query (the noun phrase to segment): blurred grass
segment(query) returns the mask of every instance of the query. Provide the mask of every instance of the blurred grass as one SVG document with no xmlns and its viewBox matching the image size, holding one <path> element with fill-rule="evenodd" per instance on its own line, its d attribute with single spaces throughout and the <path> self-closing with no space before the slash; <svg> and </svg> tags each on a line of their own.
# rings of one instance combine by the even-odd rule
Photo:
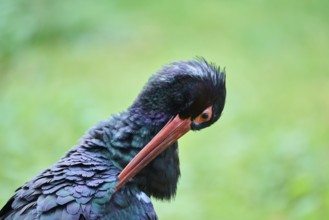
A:
<svg viewBox="0 0 329 220">
<path fill-rule="evenodd" d="M 60 158 L 86 130 L 98 121 L 123 110 L 130 105 L 150 75 L 166 63 L 176 60 L 186 60 L 198 55 L 227 68 L 227 102 L 222 119 L 210 128 L 198 133 L 189 134 L 180 141 L 180 150 L 182 173 L 176 199 L 170 203 L 154 201 L 160 219 L 261 219 L 276 220 L 299 219 L 322 219 L 329 214 L 329 178 L 326 170 L 328 166 L 329 98 L 328 62 L 329 48 L 329 2 L 324 0 L 308 1 L 272 1 L 250 0 L 228 1 L 144 1 L 140 2 L 122 1 L 50 1 L 0 0 L 0 157 L 0 207 L 4 204 L 17 188 Z"/>
</svg>

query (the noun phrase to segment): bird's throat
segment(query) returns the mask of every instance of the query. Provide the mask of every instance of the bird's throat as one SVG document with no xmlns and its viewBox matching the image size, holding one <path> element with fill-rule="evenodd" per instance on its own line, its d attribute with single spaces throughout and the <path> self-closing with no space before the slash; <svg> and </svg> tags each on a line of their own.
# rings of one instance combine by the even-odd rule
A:
<svg viewBox="0 0 329 220">
<path fill-rule="evenodd" d="M 104 140 L 102 141 L 108 143 L 107 148 L 111 156 L 109 158 L 118 169 L 122 170 L 134 157 L 161 129 L 167 122 L 170 117 L 162 114 L 148 113 L 147 115 L 143 114 L 137 109 L 130 109 L 130 110 L 110 118 L 104 127 L 104 133 L 103 138 L 108 140 Z M 153 196 L 160 199 L 170 199 L 175 195 L 177 186 L 178 179 L 180 175 L 178 153 L 177 148 L 177 143 L 173 143 L 169 148 L 165 150 L 145 167 L 133 178 L 129 181 L 135 181 L 138 185 L 140 189 L 150 196 Z"/>
<path fill-rule="evenodd" d="M 178 153 L 178 146 L 177 141 L 164 151 L 158 156 L 149 164 L 138 173 L 134 179 L 136 180 L 139 186 L 145 193 L 158 199 L 169 200 L 175 196 L 177 187 L 178 180 L 180 176 L 179 160 Z"/>
</svg>

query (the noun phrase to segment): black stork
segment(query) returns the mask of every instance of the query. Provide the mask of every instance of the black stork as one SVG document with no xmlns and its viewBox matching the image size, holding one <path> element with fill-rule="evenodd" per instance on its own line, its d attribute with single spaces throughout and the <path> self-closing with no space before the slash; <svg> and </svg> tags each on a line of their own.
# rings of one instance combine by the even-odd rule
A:
<svg viewBox="0 0 329 220">
<path fill-rule="evenodd" d="M 149 197 L 154 197 L 160 199 L 170 199 L 175 196 L 178 179 L 180 175 L 177 140 L 189 130 L 199 130 L 209 126 L 218 120 L 224 107 L 226 94 L 225 79 L 225 71 L 201 58 L 188 61 L 175 62 L 165 66 L 151 77 L 133 104 L 125 111 L 99 123 L 88 131 L 80 140 L 80 144 L 72 148 L 63 158 L 40 174 L 20 187 L 0 211 L 0 219 L 52 219 L 56 220 L 65 219 L 79 220 L 88 219 L 158 219 Z"/>
</svg>

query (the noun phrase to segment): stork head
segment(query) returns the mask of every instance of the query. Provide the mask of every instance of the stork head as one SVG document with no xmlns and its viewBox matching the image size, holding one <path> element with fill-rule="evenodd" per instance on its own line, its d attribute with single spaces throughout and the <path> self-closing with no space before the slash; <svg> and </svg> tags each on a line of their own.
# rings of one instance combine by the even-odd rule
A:
<svg viewBox="0 0 329 220">
<path fill-rule="evenodd" d="M 198 58 L 190 61 L 175 62 L 165 66 L 151 77 L 134 103 L 132 107 L 137 107 L 141 109 L 145 112 L 158 112 L 170 116 L 170 119 L 154 137 L 130 162 L 119 175 L 119 182 L 117 189 L 134 176 L 144 167 L 165 149 L 175 142 L 182 136 L 190 130 L 199 130 L 209 126 L 219 119 L 225 104 L 226 93 L 225 78 L 225 71 L 221 71 L 220 68 L 202 58 Z"/>
</svg>

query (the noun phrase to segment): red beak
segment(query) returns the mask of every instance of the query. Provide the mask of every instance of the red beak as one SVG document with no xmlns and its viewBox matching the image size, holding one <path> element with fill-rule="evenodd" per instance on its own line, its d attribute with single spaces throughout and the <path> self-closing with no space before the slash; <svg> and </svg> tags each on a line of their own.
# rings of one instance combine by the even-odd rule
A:
<svg viewBox="0 0 329 220">
<path fill-rule="evenodd" d="M 171 119 L 138 154 L 137 154 L 121 172 L 118 177 L 119 182 L 117 186 L 116 185 L 116 190 L 120 189 L 123 185 L 133 177 L 163 151 L 191 129 L 191 118 L 184 119 L 180 119 L 179 114 L 177 116 Z"/>
</svg>

